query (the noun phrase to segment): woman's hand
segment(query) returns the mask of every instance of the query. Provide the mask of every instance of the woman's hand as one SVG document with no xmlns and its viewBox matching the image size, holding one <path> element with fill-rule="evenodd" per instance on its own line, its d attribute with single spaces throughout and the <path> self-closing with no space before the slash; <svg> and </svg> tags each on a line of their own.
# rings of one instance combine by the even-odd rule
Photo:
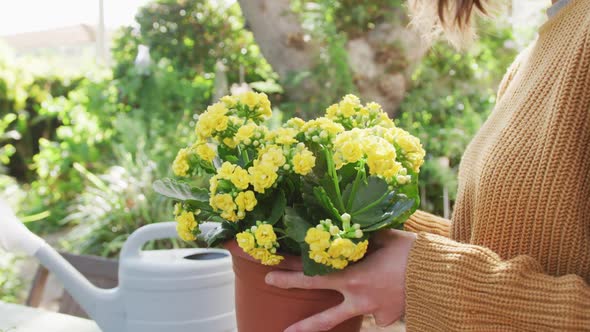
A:
<svg viewBox="0 0 590 332">
<path fill-rule="evenodd" d="M 346 320 L 359 315 L 373 314 L 376 322 L 379 326 L 387 326 L 400 319 L 405 310 L 405 275 L 408 256 L 416 237 L 413 233 L 394 230 L 384 230 L 375 235 L 370 241 L 377 249 L 358 263 L 353 265 L 342 271 L 325 276 L 308 277 L 301 272 L 294 272 L 278 271 L 269 273 L 266 277 L 266 282 L 271 285 L 282 288 L 321 289 L 330 289 L 338 291 L 343 294 L 344 300 L 341 304 L 299 322 L 289 327 L 285 332 L 304 332 L 327 331 Z"/>
</svg>

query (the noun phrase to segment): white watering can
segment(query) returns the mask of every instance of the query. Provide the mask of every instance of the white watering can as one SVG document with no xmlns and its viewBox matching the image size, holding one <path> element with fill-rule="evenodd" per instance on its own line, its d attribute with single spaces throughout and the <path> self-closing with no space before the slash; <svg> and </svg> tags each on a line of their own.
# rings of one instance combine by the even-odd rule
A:
<svg viewBox="0 0 590 332">
<path fill-rule="evenodd" d="M 49 270 L 57 276 L 71 295 L 96 322 L 104 332 L 231 332 L 236 331 L 234 304 L 234 276 L 231 264 L 231 257 L 227 251 L 219 249 L 204 249 L 140 250 L 147 241 L 177 237 L 175 222 L 151 224 L 138 229 L 129 237 L 122 250 L 119 262 L 119 286 L 112 289 L 103 289 L 95 287 L 80 273 L 42 239 L 29 231 L 16 217 L 11 209 L 0 199 L 0 247 L 8 251 L 19 251 L 36 258 Z"/>
</svg>

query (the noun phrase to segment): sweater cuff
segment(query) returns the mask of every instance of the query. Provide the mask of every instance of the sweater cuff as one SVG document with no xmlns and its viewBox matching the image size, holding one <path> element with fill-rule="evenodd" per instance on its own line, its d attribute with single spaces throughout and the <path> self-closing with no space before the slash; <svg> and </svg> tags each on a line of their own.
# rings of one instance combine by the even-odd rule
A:
<svg viewBox="0 0 590 332">
<path fill-rule="evenodd" d="M 434 215 L 420 210 L 417 210 L 414 214 L 413 213 L 405 223 L 404 230 L 416 233 L 423 232 L 427 232 L 443 236 L 449 237 L 451 221 L 447 219 L 440 217 Z"/>
<path fill-rule="evenodd" d="M 409 331 L 436 331 L 441 329 L 440 322 L 449 322 L 449 318 L 459 315 L 467 315 L 463 321 L 468 321 L 467 317 L 474 313 L 472 305 L 474 300 L 469 293 L 461 291 L 469 288 L 471 283 L 484 275 L 478 275 L 476 266 L 483 260 L 496 260 L 500 258 L 484 248 L 467 244 L 459 243 L 442 236 L 421 232 L 418 236 L 410 253 L 408 260 L 405 285 L 406 297 L 406 321 Z M 454 330 L 461 330 L 461 326 L 445 326 Z"/>
</svg>

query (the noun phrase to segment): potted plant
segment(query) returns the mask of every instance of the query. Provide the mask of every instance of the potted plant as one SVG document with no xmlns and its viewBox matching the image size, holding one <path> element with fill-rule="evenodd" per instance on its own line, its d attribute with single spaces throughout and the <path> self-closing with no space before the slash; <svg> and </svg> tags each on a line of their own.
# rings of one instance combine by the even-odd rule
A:
<svg viewBox="0 0 590 332">
<path fill-rule="evenodd" d="M 224 97 L 200 115 L 196 124 L 197 141 L 180 150 L 172 166 L 177 179 L 163 179 L 153 183 L 156 191 L 177 201 L 174 212 L 179 235 L 186 241 L 198 240 L 209 246 L 223 245 L 232 252 L 236 283 L 236 307 L 239 330 L 243 332 L 258 331 L 281 331 L 293 323 L 342 301 L 341 294 L 332 291 L 280 290 L 267 286 L 264 282 L 265 274 L 274 269 L 301 270 L 307 275 L 322 275 L 343 269 L 364 257 L 372 234 L 386 228 L 399 228 L 418 206 L 418 175 L 425 153 L 418 139 L 395 125 L 376 103 L 362 104 L 356 96 L 349 95 L 327 109 L 325 116 L 309 121 L 293 118 L 277 128 L 270 128 L 264 122 L 271 116 L 271 106 L 266 94 L 247 92 L 239 95 Z M 358 331 L 363 317 L 356 317 L 332 331 Z M 221 226 L 201 235 L 198 224 L 204 221 L 218 222 Z M 210 176 L 208 189 L 192 184 L 201 176 Z"/>
</svg>

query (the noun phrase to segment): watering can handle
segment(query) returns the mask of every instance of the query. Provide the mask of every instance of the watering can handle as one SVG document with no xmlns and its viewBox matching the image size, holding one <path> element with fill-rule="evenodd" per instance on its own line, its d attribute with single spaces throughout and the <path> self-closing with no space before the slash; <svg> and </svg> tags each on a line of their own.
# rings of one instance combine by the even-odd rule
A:
<svg viewBox="0 0 590 332">
<path fill-rule="evenodd" d="M 140 228 L 131 234 L 123 246 L 121 253 L 121 258 L 125 258 L 134 257 L 139 255 L 144 244 L 151 240 L 175 238 L 179 238 L 176 229 L 176 222 L 161 222 L 159 223 L 149 224 Z"/>
</svg>

